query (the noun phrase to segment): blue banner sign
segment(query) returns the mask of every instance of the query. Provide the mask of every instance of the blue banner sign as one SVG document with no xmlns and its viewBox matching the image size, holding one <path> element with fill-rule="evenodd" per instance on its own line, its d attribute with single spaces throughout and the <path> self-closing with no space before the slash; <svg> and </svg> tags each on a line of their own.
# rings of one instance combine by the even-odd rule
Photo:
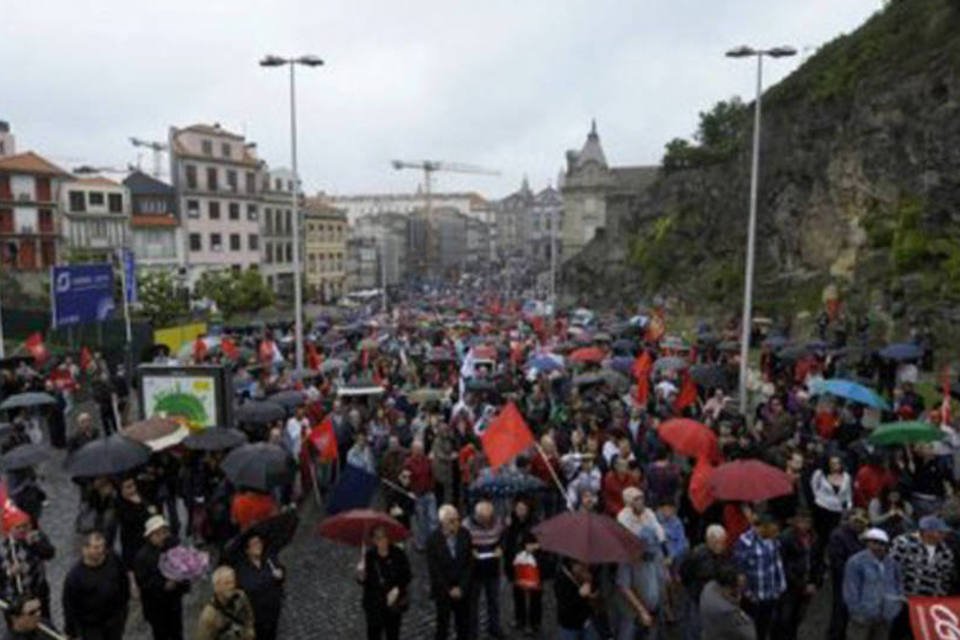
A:
<svg viewBox="0 0 960 640">
<path fill-rule="evenodd" d="M 55 266 L 51 268 L 52 323 L 54 328 L 107 320 L 115 308 L 114 298 L 113 266 L 109 264 L 92 264 Z"/>
</svg>

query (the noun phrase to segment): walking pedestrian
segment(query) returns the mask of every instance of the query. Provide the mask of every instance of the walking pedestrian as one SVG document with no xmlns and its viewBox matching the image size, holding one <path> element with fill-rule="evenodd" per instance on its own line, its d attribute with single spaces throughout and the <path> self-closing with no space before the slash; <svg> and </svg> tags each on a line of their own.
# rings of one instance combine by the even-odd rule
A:
<svg viewBox="0 0 960 640">
<path fill-rule="evenodd" d="M 762 513 L 757 516 L 754 525 L 740 536 L 734 547 L 733 556 L 738 569 L 746 576 L 746 582 L 744 609 L 753 620 L 756 627 L 757 640 L 767 640 L 772 637 L 773 625 L 779 613 L 779 606 L 782 596 L 786 590 L 786 579 L 778 540 L 779 526 L 772 514 Z"/>
<path fill-rule="evenodd" d="M 659 543 L 656 530 L 649 526 L 643 526 L 637 534 L 644 545 L 644 551 L 639 561 L 619 564 L 616 572 L 615 583 L 617 590 L 617 611 L 616 636 L 617 640 L 654 640 L 659 637 L 659 618 L 666 599 L 666 588 L 667 576 L 664 564 L 664 556 Z"/>
<path fill-rule="evenodd" d="M 284 585 L 286 571 L 277 558 L 268 554 L 262 536 L 252 532 L 245 539 L 242 556 L 235 561 L 234 566 L 238 585 L 248 597 L 254 614 L 254 623 L 257 640 L 275 640 L 284 600 Z"/>
<path fill-rule="evenodd" d="M 724 565 L 719 568 L 715 577 L 704 585 L 698 602 L 699 618 L 702 622 L 702 640 L 756 640 L 757 636 L 754 622 L 740 606 L 743 590 L 746 585 L 746 578 L 731 565 Z"/>
<path fill-rule="evenodd" d="M 38 598 L 43 606 L 43 617 L 50 620 L 50 587 L 47 580 L 45 563 L 54 557 L 56 551 L 46 534 L 39 529 L 33 528 L 28 514 L 14 506 L 9 505 L 4 508 L 1 517 L 3 530 L 8 532 L 0 547 L 0 592 L 5 600 L 10 601 L 20 594 L 29 593 Z"/>
<path fill-rule="evenodd" d="M 502 571 L 504 525 L 500 518 L 496 516 L 493 503 L 487 500 L 482 500 L 475 505 L 473 517 L 465 519 L 464 527 L 470 534 L 474 559 L 474 565 L 471 577 L 469 597 L 472 633 L 476 636 L 479 632 L 479 610 L 481 594 L 485 600 L 487 617 L 487 629 L 489 636 L 500 639 L 503 635 L 500 625 L 500 591 Z"/>
<path fill-rule="evenodd" d="M 9 608 L 4 612 L 7 628 L 3 636 L 4 640 L 46 640 L 46 636 L 40 629 L 40 624 L 43 620 L 41 600 L 28 592 L 17 596 L 9 602 Z"/>
<path fill-rule="evenodd" d="M 844 577 L 845 565 L 849 558 L 863 549 L 863 543 L 860 538 L 861 534 L 866 530 L 869 522 L 866 512 L 861 509 L 854 509 L 848 515 L 845 523 L 832 532 L 827 547 L 827 556 L 829 561 L 831 582 L 831 601 L 832 607 L 828 633 L 828 640 L 843 640 L 846 636 L 848 613 L 844 600 L 841 596 Z"/>
<path fill-rule="evenodd" d="M 144 618 L 150 626 L 154 640 L 183 640 L 183 615 L 182 598 L 189 589 L 189 583 L 175 581 L 165 578 L 159 568 L 160 554 L 176 545 L 177 541 L 171 535 L 168 523 L 162 515 L 151 516 L 146 523 L 144 533 L 147 543 L 138 551 L 134 563 L 134 573 L 141 596 L 141 604 Z"/>
<path fill-rule="evenodd" d="M 130 583 L 124 566 L 112 551 L 108 549 L 105 537 L 100 532 L 91 532 L 85 536 L 81 551 L 81 559 L 70 569 L 63 584 L 62 597 L 66 636 L 86 640 L 121 640 L 124 635 L 130 595 Z"/>
<path fill-rule="evenodd" d="M 402 616 L 409 607 L 409 587 L 412 577 L 409 561 L 404 550 L 391 542 L 384 527 L 376 527 L 371 534 L 372 547 L 366 551 L 357 568 L 357 579 L 363 587 L 362 605 L 365 614 L 368 640 L 399 640 Z"/>
<path fill-rule="evenodd" d="M 224 565 L 215 570 L 212 576 L 214 595 L 201 611 L 195 636 L 195 640 L 255 640 L 254 614 L 246 594 L 237 587 L 236 575 L 231 567 Z"/>
<path fill-rule="evenodd" d="M 410 471 L 410 488 L 416 497 L 415 504 L 414 546 L 419 551 L 423 551 L 429 536 L 433 533 L 437 526 L 437 511 L 431 462 L 424 450 L 424 443 L 422 439 L 415 439 L 412 444 L 410 454 L 404 464 L 404 468 Z"/>
<path fill-rule="evenodd" d="M 503 544 L 505 561 L 504 570 L 512 586 L 514 607 L 515 627 L 518 631 L 529 636 L 539 636 L 542 619 L 542 582 L 542 570 L 543 564 L 538 541 L 532 533 L 534 522 L 530 505 L 527 501 L 518 498 L 514 505 L 507 528 L 504 534 Z M 535 568 L 537 580 L 533 582 L 518 573 L 517 568 L 526 565 Z"/>
<path fill-rule="evenodd" d="M 451 505 L 447 504 L 440 507 L 438 515 L 440 526 L 431 535 L 427 543 L 426 554 L 429 571 L 431 595 L 436 604 L 436 640 L 447 640 L 450 619 L 453 615 L 457 640 L 469 640 L 470 634 L 468 593 L 474 565 L 471 536 L 461 525 L 458 510 Z"/>
<path fill-rule="evenodd" d="M 883 529 L 871 528 L 864 532 L 862 538 L 867 548 L 855 554 L 847 561 L 844 573 L 842 596 L 849 612 L 846 636 L 847 640 L 887 640 L 891 624 L 902 608 L 903 588 L 900 567 L 888 553 L 889 537 Z M 894 638 L 905 638 L 910 636 L 895 635 Z"/>
</svg>

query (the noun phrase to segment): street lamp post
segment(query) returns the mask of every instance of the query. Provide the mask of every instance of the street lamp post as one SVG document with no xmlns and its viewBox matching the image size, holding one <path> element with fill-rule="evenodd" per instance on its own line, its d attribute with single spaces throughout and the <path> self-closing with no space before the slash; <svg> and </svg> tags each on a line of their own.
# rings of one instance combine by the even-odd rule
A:
<svg viewBox="0 0 960 640">
<path fill-rule="evenodd" d="M 295 58 L 284 58 L 273 54 L 262 58 L 259 64 L 265 67 L 275 67 L 288 66 L 290 82 L 290 120 L 291 142 L 291 161 L 294 186 L 291 196 L 293 215 L 293 252 L 295 331 L 295 362 L 297 371 L 302 371 L 304 367 L 304 349 L 302 315 L 302 290 L 300 260 L 300 217 L 298 196 L 300 191 L 300 182 L 298 173 L 297 158 L 296 106 L 295 93 L 295 69 L 297 65 L 315 67 L 323 65 L 323 60 L 316 56 L 306 55 Z"/>
<path fill-rule="evenodd" d="M 755 101 L 749 212 L 746 257 L 744 296 L 741 332 L 739 380 L 739 410 L 746 417 L 748 407 L 747 396 L 748 361 L 752 319 L 752 296 L 755 249 L 760 141 L 763 57 L 768 56 L 775 58 L 794 56 L 797 52 L 793 47 L 784 46 L 763 50 L 754 49 L 744 45 L 728 51 L 725 56 L 734 58 L 757 57 L 756 96 Z"/>
</svg>

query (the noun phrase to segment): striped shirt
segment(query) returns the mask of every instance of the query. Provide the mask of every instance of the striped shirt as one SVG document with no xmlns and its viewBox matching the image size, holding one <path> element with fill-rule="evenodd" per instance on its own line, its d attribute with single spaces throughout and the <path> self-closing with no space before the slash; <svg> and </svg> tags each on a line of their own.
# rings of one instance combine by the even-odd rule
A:
<svg viewBox="0 0 960 640">
<path fill-rule="evenodd" d="M 936 546 L 932 555 L 917 533 L 906 533 L 895 538 L 890 553 L 902 570 L 904 591 L 907 596 L 945 596 L 950 594 L 951 582 L 954 576 L 954 553 L 948 546 L 942 543 Z"/>
<path fill-rule="evenodd" d="M 780 550 L 780 543 L 778 539 L 763 539 L 751 528 L 739 537 L 734 547 L 733 556 L 737 567 L 746 575 L 747 581 L 746 596 L 753 601 L 768 601 L 775 600 L 786 591 L 786 582 Z"/>
</svg>

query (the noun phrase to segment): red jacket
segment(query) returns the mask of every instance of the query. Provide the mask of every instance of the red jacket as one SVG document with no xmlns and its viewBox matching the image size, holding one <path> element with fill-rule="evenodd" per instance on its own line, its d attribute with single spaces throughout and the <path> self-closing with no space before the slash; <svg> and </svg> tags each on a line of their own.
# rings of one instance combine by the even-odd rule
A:
<svg viewBox="0 0 960 640">
<path fill-rule="evenodd" d="M 614 519 L 624 506 L 622 495 L 623 490 L 628 487 L 635 487 L 640 488 L 640 484 L 639 479 L 635 473 L 629 472 L 622 477 L 616 471 L 609 471 L 605 476 L 602 483 L 602 496 L 604 511 Z"/>
<path fill-rule="evenodd" d="M 879 495 L 884 488 L 894 487 L 898 481 L 896 475 L 888 469 L 872 465 L 866 464 L 857 471 L 854 481 L 854 491 L 853 495 L 854 505 L 858 507 L 867 508 L 871 500 Z"/>
<path fill-rule="evenodd" d="M 432 465 L 430 460 L 426 455 L 420 454 L 412 454 L 407 459 L 403 467 L 411 472 L 411 476 L 410 489 L 417 495 L 423 495 L 433 491 L 435 484 L 432 469 Z"/>
<path fill-rule="evenodd" d="M 550 471 L 547 462 L 540 454 L 532 456 L 530 463 L 530 473 L 535 477 L 539 479 L 551 487 L 554 483 L 554 478 Z M 553 468 L 554 472 L 559 475 L 560 463 L 558 456 L 554 455 L 548 456 L 549 463 Z"/>
</svg>

